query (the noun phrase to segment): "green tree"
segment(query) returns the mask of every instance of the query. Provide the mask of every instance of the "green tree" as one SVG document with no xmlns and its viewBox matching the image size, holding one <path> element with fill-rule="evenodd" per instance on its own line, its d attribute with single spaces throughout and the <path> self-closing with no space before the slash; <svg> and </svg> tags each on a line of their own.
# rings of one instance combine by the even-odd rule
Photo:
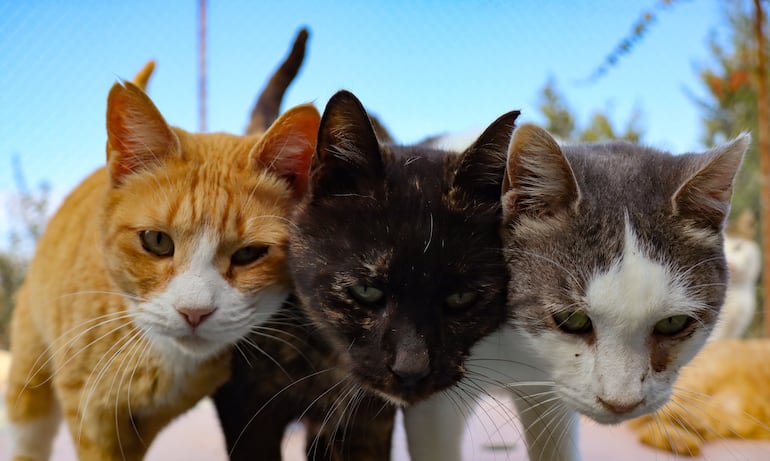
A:
<svg viewBox="0 0 770 461">
<path fill-rule="evenodd" d="M 557 88 L 555 80 L 551 77 L 541 91 L 539 102 L 539 108 L 545 119 L 545 124 L 544 128 L 558 138 L 567 141 L 583 141 L 590 142 L 617 139 L 622 139 L 634 142 L 639 142 L 644 134 L 640 125 L 641 119 L 641 111 L 637 109 L 634 110 L 624 128 L 621 130 L 614 127 L 608 115 L 604 112 L 594 111 L 588 124 L 581 128 L 576 121 L 576 117 L 565 98 Z"/>
<path fill-rule="evenodd" d="M 14 157 L 12 165 L 16 187 L 10 208 L 14 217 L 13 222 L 19 223 L 21 227 L 12 229 L 10 239 L 10 247 L 6 250 L 0 250 L 0 348 L 7 348 L 8 344 L 7 326 L 11 316 L 16 292 L 23 281 L 34 246 L 44 230 L 48 216 L 50 189 L 48 185 L 44 183 L 39 185 L 37 189 L 30 189 L 27 185 L 25 177 L 18 157 Z"/>
<path fill-rule="evenodd" d="M 712 146 L 734 137 L 744 131 L 749 131 L 756 136 L 759 128 L 756 85 L 751 80 L 757 65 L 753 32 L 753 13 L 750 2 L 739 0 L 732 0 L 724 5 L 728 36 L 724 39 L 713 32 L 709 40 L 714 62 L 707 66 L 703 66 L 698 72 L 707 94 L 705 98 L 693 98 L 701 110 L 704 126 L 703 142 L 708 146 Z M 757 214 L 760 209 L 760 192 L 759 157 L 756 142 L 750 148 L 737 179 L 731 215 L 735 217 L 747 208 Z M 770 45 L 766 43 L 766 50 L 770 49 Z"/>
</svg>

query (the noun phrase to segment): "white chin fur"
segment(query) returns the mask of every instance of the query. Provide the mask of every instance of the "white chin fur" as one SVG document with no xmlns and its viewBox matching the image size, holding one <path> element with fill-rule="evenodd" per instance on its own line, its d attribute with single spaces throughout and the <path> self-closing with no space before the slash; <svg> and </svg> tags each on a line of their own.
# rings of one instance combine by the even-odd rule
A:
<svg viewBox="0 0 770 461">
<path fill-rule="evenodd" d="M 160 296 L 137 307 L 138 314 L 135 320 L 157 350 L 172 360 L 177 357 L 202 361 L 221 352 L 246 336 L 257 326 L 265 322 L 285 301 L 289 293 L 286 288 L 277 286 L 266 287 L 254 296 L 243 295 L 228 285 L 229 296 L 225 296 L 226 300 L 216 303 L 219 307 L 195 329 L 188 325 L 181 314 L 176 311 L 173 298 L 164 303 Z"/>
</svg>

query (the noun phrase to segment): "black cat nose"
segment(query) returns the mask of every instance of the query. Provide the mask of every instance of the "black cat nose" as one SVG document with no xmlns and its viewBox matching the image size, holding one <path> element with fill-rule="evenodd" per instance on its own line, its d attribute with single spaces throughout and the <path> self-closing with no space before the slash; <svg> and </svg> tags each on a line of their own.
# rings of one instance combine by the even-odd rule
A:
<svg viewBox="0 0 770 461">
<path fill-rule="evenodd" d="M 391 371 L 398 377 L 400 385 L 406 388 L 415 388 L 419 382 L 430 374 L 430 368 L 429 357 L 427 351 L 416 352 L 398 351 L 394 362 L 390 367 Z"/>
<path fill-rule="evenodd" d="M 416 387 L 419 382 L 429 374 L 429 369 L 413 370 L 407 370 L 395 368 L 391 368 L 392 372 L 398 377 L 400 385 L 405 388 L 412 388 Z"/>
</svg>

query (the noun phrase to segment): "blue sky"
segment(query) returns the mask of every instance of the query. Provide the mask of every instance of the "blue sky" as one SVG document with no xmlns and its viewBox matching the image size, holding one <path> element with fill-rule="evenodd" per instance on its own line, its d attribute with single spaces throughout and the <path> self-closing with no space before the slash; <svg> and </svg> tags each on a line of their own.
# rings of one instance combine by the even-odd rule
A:
<svg viewBox="0 0 770 461">
<path fill-rule="evenodd" d="M 695 69 L 710 62 L 707 40 L 710 31 L 723 27 L 722 3 L 717 0 L 683 1 L 658 12 L 658 20 L 635 49 L 602 79 L 590 84 L 584 82 L 644 11 L 656 7 L 658 0 L 568 2 L 564 1 L 292 1 L 274 2 L 208 0 L 208 131 L 242 132 L 257 94 L 286 52 L 299 26 L 309 26 L 311 33 L 305 64 L 299 77 L 286 96 L 284 108 L 312 100 L 321 110 L 330 96 L 340 88 L 350 89 L 386 124 L 400 142 L 409 143 L 441 132 L 456 132 L 483 127 L 508 110 L 522 109 L 520 121 L 541 122 L 537 99 L 548 78 L 553 78 L 583 125 L 593 111 L 607 111 L 617 126 L 624 126 L 635 107 L 641 109 L 645 143 L 677 152 L 702 149 L 700 113 L 686 92 L 703 94 Z M 159 64 L 149 88 L 150 95 L 169 123 L 190 130 L 197 129 L 197 1 L 23 1 L 0 0 L 0 200 L 5 201 L 15 187 L 11 171 L 11 157 L 18 156 L 29 184 L 50 183 L 56 201 L 105 160 L 104 112 L 108 89 L 118 78 L 130 78 L 151 57 Z M 0 203 L 0 249 L 15 218 L 7 203 Z"/>
</svg>

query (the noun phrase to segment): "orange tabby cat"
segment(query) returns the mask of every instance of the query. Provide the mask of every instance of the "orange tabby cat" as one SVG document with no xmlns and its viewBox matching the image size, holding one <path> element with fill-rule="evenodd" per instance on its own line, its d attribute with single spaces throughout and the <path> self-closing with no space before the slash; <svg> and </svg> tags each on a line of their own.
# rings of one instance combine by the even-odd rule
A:
<svg viewBox="0 0 770 461">
<path fill-rule="evenodd" d="M 20 291 L 12 325 L 12 360 L 7 397 L 14 460 L 47 460 L 62 413 L 67 420 L 80 460 L 139 460 L 162 427 L 228 379 L 231 346 L 273 313 L 289 294 L 290 282 L 284 264 L 289 212 L 304 191 L 320 118 L 316 109 L 308 104 L 285 112 L 264 135 L 194 134 L 168 125 L 147 95 L 137 85 L 116 83 L 109 93 L 107 110 L 108 164 L 83 181 L 67 198 L 42 237 L 25 282 Z"/>
<path fill-rule="evenodd" d="M 723 438 L 770 439 L 770 394 L 767 387 L 770 382 L 770 339 L 747 340 L 725 339 L 709 342 L 689 365 L 684 368 L 674 387 L 675 391 L 671 401 L 656 413 L 638 418 L 630 423 L 642 443 L 683 455 L 698 456 L 702 445 L 705 441 Z"/>
</svg>

